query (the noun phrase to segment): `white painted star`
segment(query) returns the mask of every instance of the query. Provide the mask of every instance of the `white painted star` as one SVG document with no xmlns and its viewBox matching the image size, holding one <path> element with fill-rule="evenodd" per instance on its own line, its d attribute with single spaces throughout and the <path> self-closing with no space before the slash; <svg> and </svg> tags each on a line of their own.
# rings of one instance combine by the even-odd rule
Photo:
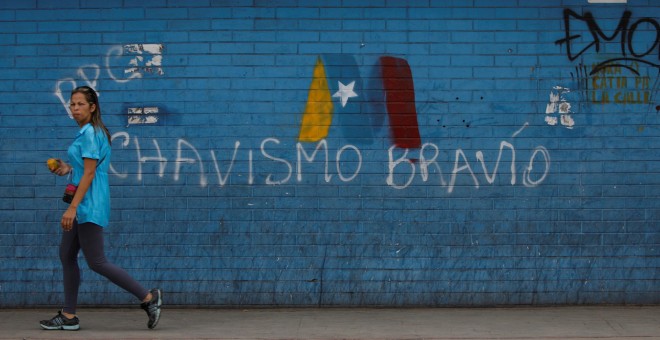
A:
<svg viewBox="0 0 660 340">
<path fill-rule="evenodd" d="M 356 97 L 358 96 L 353 90 L 355 83 L 355 81 L 353 81 L 347 85 L 345 85 L 340 81 L 338 81 L 338 86 L 339 90 L 334 94 L 333 93 L 333 97 L 339 97 L 341 101 L 342 107 L 345 107 L 348 100 L 348 98 Z"/>
</svg>

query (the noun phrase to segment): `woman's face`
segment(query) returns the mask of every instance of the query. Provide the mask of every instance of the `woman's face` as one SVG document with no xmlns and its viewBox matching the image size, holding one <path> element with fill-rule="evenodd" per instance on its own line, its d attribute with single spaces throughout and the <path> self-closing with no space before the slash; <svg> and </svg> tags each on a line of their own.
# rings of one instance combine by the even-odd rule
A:
<svg viewBox="0 0 660 340">
<path fill-rule="evenodd" d="M 74 119 L 81 127 L 91 121 L 92 112 L 94 112 L 96 108 L 96 104 L 90 104 L 85 97 L 84 93 L 75 93 L 71 96 L 70 103 L 70 110 L 72 114 Z"/>
</svg>

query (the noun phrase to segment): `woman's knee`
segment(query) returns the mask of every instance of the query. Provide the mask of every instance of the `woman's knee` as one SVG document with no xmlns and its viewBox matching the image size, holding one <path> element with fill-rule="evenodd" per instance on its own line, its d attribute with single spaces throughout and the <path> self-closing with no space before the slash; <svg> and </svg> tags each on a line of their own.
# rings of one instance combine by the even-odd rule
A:
<svg viewBox="0 0 660 340">
<path fill-rule="evenodd" d="M 107 261 L 103 258 L 97 258 L 95 259 L 85 259 L 87 260 L 87 264 L 90 269 L 95 272 L 101 274 L 104 272 L 104 268 Z"/>
<path fill-rule="evenodd" d="M 60 260 L 61 264 L 63 268 L 73 267 L 74 266 L 78 266 L 77 258 L 76 260 L 74 257 L 74 259 L 63 257 L 61 255 Z"/>
<path fill-rule="evenodd" d="M 73 254 L 72 252 L 67 249 L 60 249 L 59 256 L 60 261 L 63 266 L 72 265 L 77 265 L 77 253 Z"/>
</svg>

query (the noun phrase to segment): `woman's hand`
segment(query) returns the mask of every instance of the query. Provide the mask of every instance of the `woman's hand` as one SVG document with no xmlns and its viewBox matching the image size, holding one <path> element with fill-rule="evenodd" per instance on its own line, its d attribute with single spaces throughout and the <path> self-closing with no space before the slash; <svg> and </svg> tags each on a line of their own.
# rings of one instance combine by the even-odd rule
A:
<svg viewBox="0 0 660 340">
<path fill-rule="evenodd" d="M 95 172 L 97 164 L 97 159 L 84 158 L 84 170 L 76 191 L 68 209 L 64 213 L 62 218 L 61 225 L 64 231 L 71 231 L 76 215 L 78 205 L 82 202 L 87 191 L 90 187 L 95 176 Z M 70 169 L 70 165 L 65 165 Z"/>
<path fill-rule="evenodd" d="M 52 173 L 60 176 L 64 176 L 68 174 L 72 171 L 72 167 L 71 166 L 60 159 L 55 159 L 58 161 L 59 165 L 56 170 L 50 170 Z"/>
<path fill-rule="evenodd" d="M 71 206 L 70 205 L 63 215 L 61 221 L 61 226 L 64 231 L 69 231 L 73 228 L 73 223 L 76 217 L 77 207 Z"/>
</svg>

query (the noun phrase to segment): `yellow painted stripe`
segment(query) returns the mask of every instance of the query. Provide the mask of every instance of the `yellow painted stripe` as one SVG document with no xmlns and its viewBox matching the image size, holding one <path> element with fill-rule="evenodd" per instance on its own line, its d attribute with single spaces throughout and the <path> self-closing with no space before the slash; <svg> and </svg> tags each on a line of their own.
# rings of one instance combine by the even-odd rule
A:
<svg viewBox="0 0 660 340">
<path fill-rule="evenodd" d="M 318 58 L 314 69 L 312 82 L 309 89 L 308 98 L 302 120 L 299 136 L 299 141 L 304 142 L 315 142 L 323 139 L 327 136 L 332 120 L 333 104 L 326 76 L 325 68 L 321 59 L 322 58 Z"/>
</svg>

